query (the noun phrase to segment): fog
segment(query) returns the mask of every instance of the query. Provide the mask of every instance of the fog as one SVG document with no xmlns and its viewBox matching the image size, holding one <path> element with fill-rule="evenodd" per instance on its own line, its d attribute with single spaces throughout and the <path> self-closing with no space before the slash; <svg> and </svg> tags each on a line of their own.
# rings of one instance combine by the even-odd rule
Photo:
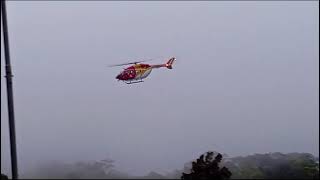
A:
<svg viewBox="0 0 320 180">
<path fill-rule="evenodd" d="M 7 5 L 11 58 L 14 76 L 14 92 L 19 172 L 23 172 L 40 163 L 49 161 L 68 162 L 98 160 L 109 158 L 114 160 L 117 168 L 134 175 L 144 175 L 151 171 L 163 173 L 183 168 L 184 163 L 211 149 L 233 156 L 272 152 L 305 152 L 319 156 L 319 14 L 319 5 L 317 1 L 299 2 L 151 2 L 56 1 L 36 2 L 9 1 Z M 150 63 L 162 63 L 172 56 L 178 58 L 172 69 L 154 69 L 144 83 L 128 85 L 114 78 L 121 71 L 122 67 L 108 68 L 112 64 L 154 58 Z M 10 158 L 3 50 L 1 45 L 1 172 L 10 174 Z"/>
</svg>

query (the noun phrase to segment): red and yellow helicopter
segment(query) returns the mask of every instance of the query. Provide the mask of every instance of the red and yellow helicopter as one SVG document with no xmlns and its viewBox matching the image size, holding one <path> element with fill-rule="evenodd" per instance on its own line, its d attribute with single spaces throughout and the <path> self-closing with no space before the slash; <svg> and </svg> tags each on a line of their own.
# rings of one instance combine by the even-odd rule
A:
<svg viewBox="0 0 320 180">
<path fill-rule="evenodd" d="M 171 57 L 165 64 L 156 64 L 154 65 L 144 64 L 140 62 L 146 62 L 144 61 L 140 61 L 127 63 L 114 65 L 109 66 L 109 67 L 122 66 L 133 64 L 135 65 L 133 65 L 124 69 L 121 73 L 116 76 L 116 79 L 120 80 L 128 84 L 144 82 L 143 79 L 145 78 L 151 73 L 152 69 L 164 67 L 170 69 L 172 69 L 172 66 L 174 62 L 176 59 L 175 57 Z"/>
</svg>

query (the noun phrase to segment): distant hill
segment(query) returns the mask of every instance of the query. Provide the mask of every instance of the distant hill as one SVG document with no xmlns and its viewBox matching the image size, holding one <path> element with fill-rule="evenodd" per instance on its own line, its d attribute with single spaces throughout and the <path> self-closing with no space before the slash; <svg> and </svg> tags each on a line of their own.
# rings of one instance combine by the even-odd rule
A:
<svg viewBox="0 0 320 180">
<path fill-rule="evenodd" d="M 231 179 L 270 179 L 274 178 L 289 179 L 319 179 L 319 159 L 311 154 L 305 153 L 290 153 L 286 154 L 275 152 L 276 153 L 257 154 L 245 156 L 243 157 L 241 156 L 229 158 L 225 158 L 221 164 L 221 166 L 227 167 L 232 173 Z M 184 170 L 177 170 L 172 173 L 168 173 L 167 176 L 169 178 L 179 178 L 181 173 L 186 171 Z M 185 164 L 186 167 L 183 169 L 187 169 L 191 167 L 191 162 Z"/>
<path fill-rule="evenodd" d="M 228 159 L 224 164 L 227 167 L 234 173 L 232 178 L 239 179 L 258 179 L 256 178 L 269 179 L 275 178 L 286 179 L 288 178 L 293 179 L 319 179 L 319 164 L 314 156 L 310 154 L 306 153 L 293 153 L 285 154 L 276 152 L 278 153 L 258 154 L 251 155 L 244 157 L 236 157 Z"/>
<path fill-rule="evenodd" d="M 286 154 L 275 152 L 276 153 L 256 154 L 246 156 L 230 157 L 223 158 L 221 165 L 227 167 L 232 173 L 231 179 L 269 179 L 273 178 L 290 179 L 319 179 L 319 158 L 307 153 L 290 153 Z M 47 163 L 38 168 L 21 175 L 21 178 L 46 178 L 81 179 L 123 179 L 180 179 L 183 172 L 185 173 L 189 173 L 191 168 L 191 161 L 182 165 L 182 169 L 174 170 L 171 172 L 164 175 L 156 172 L 151 172 L 144 176 L 132 176 L 124 172 L 114 169 L 113 165 L 113 161 L 105 161 L 90 162 L 83 162 L 71 164 L 59 163 Z"/>
</svg>

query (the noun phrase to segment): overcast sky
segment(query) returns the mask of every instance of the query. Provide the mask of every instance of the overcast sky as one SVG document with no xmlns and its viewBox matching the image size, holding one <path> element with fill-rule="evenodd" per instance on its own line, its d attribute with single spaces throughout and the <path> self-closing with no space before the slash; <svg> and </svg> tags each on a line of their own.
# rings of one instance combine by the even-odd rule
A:
<svg viewBox="0 0 320 180">
<path fill-rule="evenodd" d="M 11 54 L 13 66 L 17 140 L 19 168 L 22 172 L 26 167 L 50 160 L 69 162 L 110 158 L 115 160 L 117 168 L 133 174 L 145 174 L 152 170 L 162 172 L 183 168 L 184 163 L 209 150 L 215 150 L 233 156 L 272 152 L 306 152 L 319 156 L 319 50 L 319 5 L 318 1 L 300 2 L 154 2 L 108 2 L 62 1 L 32 2 L 12 1 L 7 4 Z M 154 69 L 144 83 L 129 85 L 116 81 L 115 76 L 121 71 L 121 67 L 109 68 L 108 65 L 152 58 L 157 58 L 152 63 L 162 63 L 172 56 L 176 56 L 177 61 L 172 70 L 164 69 Z M 10 163 L 4 66 L 2 45 L 1 51 L 1 171 L 10 174 Z"/>
</svg>

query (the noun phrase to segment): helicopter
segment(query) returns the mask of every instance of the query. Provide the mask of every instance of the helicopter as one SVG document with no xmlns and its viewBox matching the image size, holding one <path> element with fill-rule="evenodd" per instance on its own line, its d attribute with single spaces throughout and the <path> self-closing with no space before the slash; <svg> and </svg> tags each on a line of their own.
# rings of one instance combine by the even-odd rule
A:
<svg viewBox="0 0 320 180">
<path fill-rule="evenodd" d="M 141 63 L 149 60 L 141 61 L 139 61 L 127 63 L 112 65 L 108 67 L 122 66 L 135 64 L 124 69 L 121 73 L 116 76 L 116 79 L 118 79 L 118 81 L 122 81 L 126 83 L 127 84 L 140 83 L 145 81 L 142 80 L 149 76 L 152 70 L 156 68 L 161 68 L 163 67 L 168 69 L 172 69 L 172 66 L 174 62 L 176 59 L 175 57 L 171 57 L 165 64 L 157 64 L 153 65 Z"/>
</svg>

